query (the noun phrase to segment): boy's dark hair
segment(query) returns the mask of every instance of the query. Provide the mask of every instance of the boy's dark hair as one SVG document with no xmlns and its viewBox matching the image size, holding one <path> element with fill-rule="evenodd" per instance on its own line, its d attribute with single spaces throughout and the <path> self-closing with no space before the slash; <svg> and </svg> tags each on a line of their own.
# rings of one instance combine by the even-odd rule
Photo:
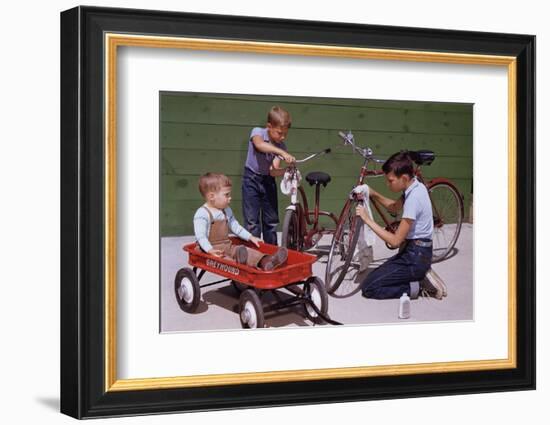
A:
<svg viewBox="0 0 550 425">
<path fill-rule="evenodd" d="M 267 122 L 276 127 L 282 127 L 291 128 L 291 118 L 290 113 L 281 107 L 277 106 L 273 106 L 269 112 L 267 118 Z"/>
<path fill-rule="evenodd" d="M 407 151 L 401 151 L 394 154 L 389 158 L 385 162 L 382 167 L 383 172 L 386 174 L 393 172 L 397 177 L 401 177 L 403 175 L 407 175 L 412 178 L 414 177 L 414 170 L 413 161 L 409 152 Z"/>
</svg>

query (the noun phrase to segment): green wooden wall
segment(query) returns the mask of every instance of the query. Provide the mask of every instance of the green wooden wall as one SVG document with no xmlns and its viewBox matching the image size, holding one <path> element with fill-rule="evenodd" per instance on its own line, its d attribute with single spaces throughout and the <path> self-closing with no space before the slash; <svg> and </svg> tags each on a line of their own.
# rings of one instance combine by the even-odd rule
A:
<svg viewBox="0 0 550 425">
<path fill-rule="evenodd" d="M 328 147 L 332 147 L 332 153 L 306 163 L 301 169 L 304 175 L 310 171 L 325 171 L 333 177 L 327 188 L 322 189 L 321 208 L 338 213 L 348 192 L 356 180 L 362 161 L 361 157 L 352 153 L 351 148 L 342 146 L 337 131 L 351 129 L 359 146 L 370 146 L 378 157 L 385 158 L 402 149 L 432 149 L 436 154 L 436 161 L 422 169 L 427 179 L 442 175 L 453 180 L 465 197 L 465 214 L 469 211 L 473 173 L 472 152 L 473 109 L 470 104 L 293 97 L 162 92 L 160 96 L 161 201 L 161 236 L 193 235 L 192 218 L 195 211 L 203 203 L 198 190 L 198 177 L 208 171 L 227 174 L 233 181 L 233 194 L 232 209 L 242 223 L 241 196 L 241 177 L 247 151 L 248 138 L 252 127 L 265 126 L 267 112 L 276 103 L 291 112 L 293 122 L 286 143 L 290 153 L 299 158 Z M 390 196 L 397 197 L 386 189 L 383 177 L 368 181 L 375 189 Z M 289 198 L 279 192 L 279 210 L 281 221 Z M 304 180 L 310 202 L 313 203 L 313 191 Z"/>
</svg>

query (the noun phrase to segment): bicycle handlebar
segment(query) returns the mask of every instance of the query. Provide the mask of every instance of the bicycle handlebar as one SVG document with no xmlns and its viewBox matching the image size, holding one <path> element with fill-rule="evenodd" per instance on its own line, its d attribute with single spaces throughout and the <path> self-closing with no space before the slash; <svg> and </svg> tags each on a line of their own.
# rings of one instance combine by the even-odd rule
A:
<svg viewBox="0 0 550 425">
<path fill-rule="evenodd" d="M 303 163 L 312 159 L 315 157 L 330 153 L 331 152 L 331 148 L 327 148 L 321 151 L 310 155 L 302 159 L 294 161 L 296 162 L 294 163 Z M 277 155 L 281 160 L 284 160 L 283 156 Z"/>
<path fill-rule="evenodd" d="M 338 134 L 342 139 L 347 140 L 348 138 L 348 134 L 347 136 L 344 132 L 340 131 L 339 130 Z M 349 134 L 353 137 L 353 136 L 350 132 Z"/>
<path fill-rule="evenodd" d="M 353 150 L 366 159 L 371 159 L 372 157 L 372 150 L 369 148 L 359 148 L 355 143 L 353 134 L 349 131 L 346 135 L 343 131 L 339 131 L 339 136 L 343 139 L 344 143 L 345 144 L 349 144 L 352 146 Z"/>
<path fill-rule="evenodd" d="M 353 134 L 349 130 L 347 134 L 339 130 L 338 134 L 343 140 L 345 144 L 350 144 L 355 152 L 356 152 L 364 158 L 377 163 L 384 163 L 385 160 L 377 158 L 373 156 L 373 152 L 371 148 L 359 148 L 355 143 Z"/>
<path fill-rule="evenodd" d="M 307 157 L 300 160 L 297 160 L 294 162 L 299 163 L 303 163 L 317 156 L 318 156 L 330 153 L 331 152 L 331 148 L 327 148 L 322 151 L 318 152 L 319 153 L 312 154 Z"/>
</svg>

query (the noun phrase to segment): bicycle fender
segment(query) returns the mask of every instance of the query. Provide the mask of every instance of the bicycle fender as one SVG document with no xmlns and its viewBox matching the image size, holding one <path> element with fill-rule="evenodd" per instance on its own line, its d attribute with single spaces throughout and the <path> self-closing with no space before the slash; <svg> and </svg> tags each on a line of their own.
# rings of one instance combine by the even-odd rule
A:
<svg viewBox="0 0 550 425">
<path fill-rule="evenodd" d="M 297 206 L 295 205 L 290 205 L 286 207 L 285 210 L 290 210 L 297 211 Z"/>
</svg>

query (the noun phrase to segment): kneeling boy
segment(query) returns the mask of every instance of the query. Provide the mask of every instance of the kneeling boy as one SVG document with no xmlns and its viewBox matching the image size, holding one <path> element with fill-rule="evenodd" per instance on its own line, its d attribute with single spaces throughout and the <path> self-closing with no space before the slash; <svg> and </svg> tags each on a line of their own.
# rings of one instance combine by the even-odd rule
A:
<svg viewBox="0 0 550 425">
<path fill-rule="evenodd" d="M 413 162 L 408 152 L 400 152 L 393 155 L 384 163 L 382 168 L 385 175 L 387 185 L 392 192 L 398 192 L 403 191 L 403 195 L 397 200 L 387 198 L 370 188 L 370 196 L 374 198 L 390 211 L 396 213 L 403 207 L 402 219 L 395 233 L 387 231 L 370 218 L 367 212 L 362 206 L 358 206 L 356 212 L 373 231 L 388 244 L 395 247 L 400 246 L 399 253 L 388 260 L 369 274 L 361 284 L 363 296 L 376 299 L 399 298 L 403 293 L 407 293 L 411 298 L 417 298 L 421 289 L 436 297 L 441 299 L 442 288 L 435 287 L 424 278 L 431 265 L 432 257 L 432 241 L 433 225 L 432 206 L 426 186 L 417 180 L 414 175 Z M 419 288 L 421 280 L 424 288 Z"/>
</svg>

